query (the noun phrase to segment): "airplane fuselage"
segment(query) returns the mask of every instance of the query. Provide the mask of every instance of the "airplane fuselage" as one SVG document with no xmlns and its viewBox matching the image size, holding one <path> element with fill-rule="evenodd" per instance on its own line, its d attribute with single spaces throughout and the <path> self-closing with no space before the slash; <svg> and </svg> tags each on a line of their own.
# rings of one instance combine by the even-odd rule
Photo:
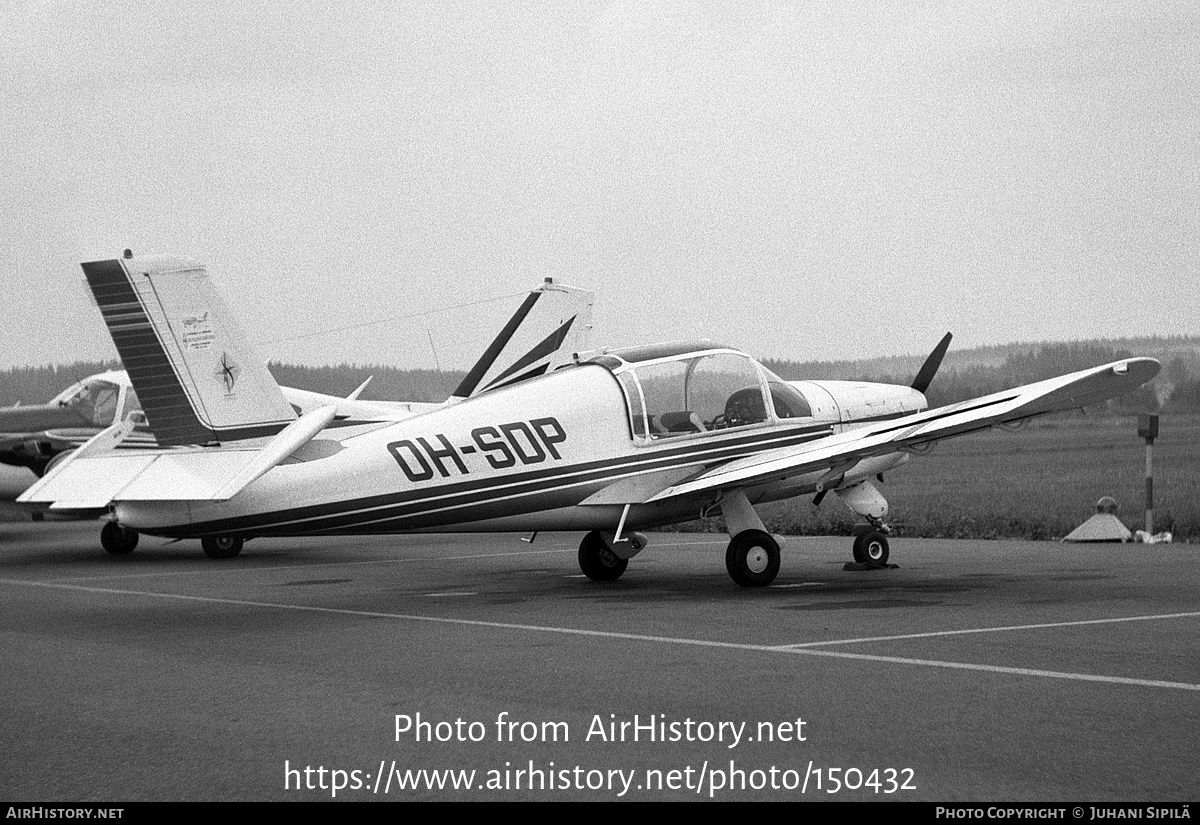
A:
<svg viewBox="0 0 1200 825">
<path fill-rule="evenodd" d="M 227 502 L 117 502 L 116 515 L 121 524 L 140 532 L 176 537 L 289 535 L 442 531 L 613 530 L 623 518 L 631 530 L 701 516 L 714 501 L 713 495 L 661 504 L 638 503 L 646 493 L 723 463 L 776 448 L 792 447 L 864 422 L 924 408 L 924 397 L 909 388 L 846 382 L 794 382 L 811 401 L 811 416 L 770 419 L 745 426 L 651 438 L 635 436 L 624 389 L 609 369 L 596 363 L 572 367 L 403 421 L 364 427 L 361 433 L 310 442 L 292 460 L 273 469 Z M 808 473 L 749 490 L 751 502 L 779 499 L 815 489 L 821 475 Z M 863 461 L 838 482 L 846 485 L 900 465 L 908 456 L 897 453 Z"/>
</svg>

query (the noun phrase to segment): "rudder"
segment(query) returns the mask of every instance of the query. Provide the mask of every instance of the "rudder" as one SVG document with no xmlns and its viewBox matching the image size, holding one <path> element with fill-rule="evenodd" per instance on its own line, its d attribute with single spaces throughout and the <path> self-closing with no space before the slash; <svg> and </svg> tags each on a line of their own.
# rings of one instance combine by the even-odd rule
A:
<svg viewBox="0 0 1200 825">
<path fill-rule="evenodd" d="M 297 417 L 263 362 L 253 352 L 202 264 L 171 256 L 147 256 L 81 263 L 83 271 L 133 385 L 151 429 L 160 445 L 171 446 L 219 443 L 274 435 Z"/>
</svg>

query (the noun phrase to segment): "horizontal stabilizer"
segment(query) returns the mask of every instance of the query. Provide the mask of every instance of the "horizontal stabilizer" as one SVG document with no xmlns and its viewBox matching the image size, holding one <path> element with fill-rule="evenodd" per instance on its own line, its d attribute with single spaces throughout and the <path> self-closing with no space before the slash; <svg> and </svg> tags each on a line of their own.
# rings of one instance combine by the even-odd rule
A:
<svg viewBox="0 0 1200 825">
<path fill-rule="evenodd" d="M 309 412 L 294 422 L 261 448 L 239 447 L 128 451 L 109 451 L 94 455 L 74 455 L 23 494 L 18 500 L 22 502 L 49 505 L 51 509 L 93 509 L 106 507 L 114 501 L 225 501 L 231 499 L 252 482 L 282 462 L 321 431 L 334 418 L 335 408 L 330 406 Z"/>
<path fill-rule="evenodd" d="M 127 497 L 131 500 L 214 500 L 214 496 L 223 485 L 252 461 L 256 450 L 197 450 L 160 452 L 113 452 L 98 456 L 81 458 L 57 468 L 19 498 L 20 502 L 48 505 L 53 509 L 94 509 L 106 507 L 115 500 Z"/>
<path fill-rule="evenodd" d="M 308 442 L 334 419 L 336 412 L 336 406 L 327 406 L 307 413 L 292 423 L 255 454 L 254 460 L 245 466 L 218 491 L 212 496 L 217 500 L 228 500 L 234 496 L 252 482 L 276 466 L 302 446 Z"/>
</svg>

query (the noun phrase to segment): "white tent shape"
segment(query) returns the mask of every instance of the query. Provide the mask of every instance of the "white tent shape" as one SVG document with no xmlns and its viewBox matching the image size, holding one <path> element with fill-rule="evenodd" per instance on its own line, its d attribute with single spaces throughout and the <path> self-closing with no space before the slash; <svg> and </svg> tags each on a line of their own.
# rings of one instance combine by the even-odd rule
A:
<svg viewBox="0 0 1200 825">
<path fill-rule="evenodd" d="M 1096 504 L 1097 513 L 1091 517 L 1062 539 L 1063 542 L 1124 542 L 1131 540 L 1132 534 L 1116 515 L 1118 507 L 1114 499 L 1105 495 Z"/>
</svg>

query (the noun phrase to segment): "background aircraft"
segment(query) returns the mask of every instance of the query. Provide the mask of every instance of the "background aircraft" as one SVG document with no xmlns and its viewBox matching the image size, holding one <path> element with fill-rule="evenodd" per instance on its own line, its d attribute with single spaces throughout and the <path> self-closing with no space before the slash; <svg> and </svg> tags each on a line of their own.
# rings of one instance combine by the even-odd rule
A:
<svg viewBox="0 0 1200 825">
<path fill-rule="evenodd" d="M 590 291 L 559 285 L 548 278 L 526 296 L 520 306 L 446 402 L 364 401 L 357 399 L 365 384 L 345 398 L 280 386 L 284 398 L 299 415 L 327 405 L 336 405 L 335 423 L 340 427 L 351 421 L 397 420 L 458 402 L 485 391 L 543 373 L 569 362 L 574 352 L 586 348 L 593 298 Z M 141 403 L 126 371 L 114 370 L 90 375 L 65 389 L 44 405 L 21 405 L 0 409 L 0 463 L 27 468 L 34 473 L 10 491 L 13 498 L 56 462 L 107 427 L 141 410 Z M 152 447 L 157 443 L 149 428 L 140 422 L 119 448 Z M 6 489 L 15 485 L 6 476 Z"/>
<path fill-rule="evenodd" d="M 131 420 L 116 423 L 79 448 L 19 500 L 61 512 L 112 512 L 100 538 L 108 552 L 130 553 L 140 532 L 175 538 L 200 538 L 206 555 L 234 557 L 252 537 L 434 531 L 584 530 L 578 563 L 592 580 L 617 579 L 647 540 L 631 530 L 708 515 L 722 515 L 730 536 L 725 567 L 742 586 L 766 586 L 778 573 L 781 552 L 754 510 L 757 503 L 832 490 L 871 526 L 854 541 L 855 559 L 882 565 L 888 558 L 887 502 L 871 480 L 944 438 L 1093 404 L 1135 389 L 1159 372 L 1153 359 L 1133 358 L 930 410 L 923 396 L 950 341 L 943 339 L 910 386 L 830 381 L 784 382 L 745 353 L 704 342 L 645 346 L 581 355 L 562 368 L 526 376 L 525 364 L 508 372 L 525 380 L 491 379 L 491 389 L 411 418 L 333 428 L 333 405 L 297 414 L 258 359 L 250 353 L 201 265 L 168 256 L 84 263 L 84 270 L 160 448 L 115 450 L 133 429 Z M 231 383 L 227 371 L 236 364 L 248 364 Z"/>
</svg>

